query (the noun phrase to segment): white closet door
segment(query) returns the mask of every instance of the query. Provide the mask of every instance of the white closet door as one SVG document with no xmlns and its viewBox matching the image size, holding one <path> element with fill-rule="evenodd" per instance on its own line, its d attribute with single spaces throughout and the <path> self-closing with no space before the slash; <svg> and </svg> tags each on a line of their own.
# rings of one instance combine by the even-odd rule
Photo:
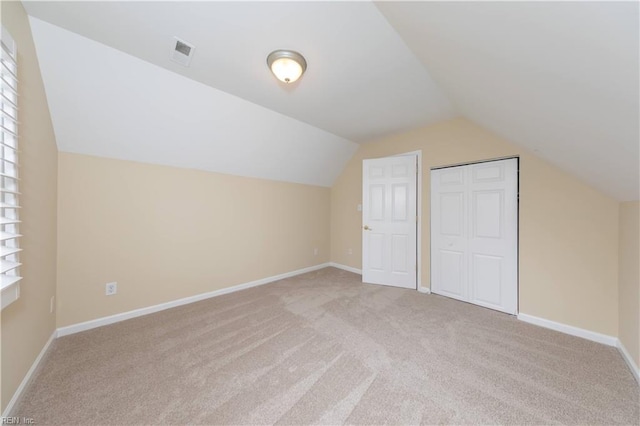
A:
<svg viewBox="0 0 640 426">
<path fill-rule="evenodd" d="M 431 175 L 431 242 L 432 292 L 512 314 L 517 313 L 517 189 L 518 181 L 517 158 L 432 170 Z"/>
<path fill-rule="evenodd" d="M 452 167 L 431 171 L 431 261 L 432 275 L 431 290 L 436 293 L 465 301 L 468 300 L 467 277 L 467 219 L 466 194 L 467 190 L 466 171 L 464 167 Z"/>
</svg>

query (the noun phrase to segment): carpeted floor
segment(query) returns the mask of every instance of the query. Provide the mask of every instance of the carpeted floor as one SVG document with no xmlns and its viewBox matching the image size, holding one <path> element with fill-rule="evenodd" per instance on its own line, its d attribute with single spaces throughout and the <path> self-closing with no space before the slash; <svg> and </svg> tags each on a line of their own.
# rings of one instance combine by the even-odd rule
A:
<svg viewBox="0 0 640 426">
<path fill-rule="evenodd" d="M 639 387 L 616 349 L 523 323 L 507 315 L 442 297 L 394 288 L 362 284 L 358 275 L 332 268 L 315 272 L 58 339 L 13 414 L 33 418 L 37 424 L 351 424 L 639 424 Z"/>
</svg>

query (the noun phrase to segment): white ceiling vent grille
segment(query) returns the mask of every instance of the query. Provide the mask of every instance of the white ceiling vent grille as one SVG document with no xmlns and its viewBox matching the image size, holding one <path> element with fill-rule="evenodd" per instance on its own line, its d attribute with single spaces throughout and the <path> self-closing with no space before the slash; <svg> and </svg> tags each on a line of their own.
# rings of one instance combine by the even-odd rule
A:
<svg viewBox="0 0 640 426">
<path fill-rule="evenodd" d="M 195 50 L 195 46 L 176 37 L 174 37 L 172 42 L 171 59 L 172 60 L 184 66 L 189 66 Z"/>
</svg>

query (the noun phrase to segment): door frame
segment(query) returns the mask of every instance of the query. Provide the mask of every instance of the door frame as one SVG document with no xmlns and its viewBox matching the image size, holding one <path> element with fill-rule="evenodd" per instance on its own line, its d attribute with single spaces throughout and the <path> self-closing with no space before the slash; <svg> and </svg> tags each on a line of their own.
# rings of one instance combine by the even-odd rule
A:
<svg viewBox="0 0 640 426">
<path fill-rule="evenodd" d="M 516 159 L 517 166 L 516 183 L 516 256 L 516 309 L 515 316 L 519 315 L 520 301 L 520 293 L 519 289 L 520 285 L 520 155 L 513 155 L 509 156 L 499 157 L 493 158 L 446 165 L 442 166 L 431 166 L 429 170 L 431 182 L 431 171 L 442 169 L 483 163 L 511 159 Z M 433 275 L 433 269 L 430 263 L 429 287 L 428 291 L 430 294 Z M 431 262 L 431 257 L 433 237 L 430 232 L 429 241 L 429 251 L 430 257 L 429 261 Z M 432 212 L 431 203 L 429 206 L 429 228 L 431 231 Z M 429 195 L 431 198 L 431 188 Z"/>
<path fill-rule="evenodd" d="M 416 183 L 416 213 L 417 217 L 416 230 L 416 290 L 423 293 L 430 293 L 430 288 L 423 288 L 422 285 L 421 275 L 422 271 L 421 252 L 422 232 L 422 153 L 422 149 L 393 155 L 390 157 L 405 156 L 417 156 Z"/>
</svg>

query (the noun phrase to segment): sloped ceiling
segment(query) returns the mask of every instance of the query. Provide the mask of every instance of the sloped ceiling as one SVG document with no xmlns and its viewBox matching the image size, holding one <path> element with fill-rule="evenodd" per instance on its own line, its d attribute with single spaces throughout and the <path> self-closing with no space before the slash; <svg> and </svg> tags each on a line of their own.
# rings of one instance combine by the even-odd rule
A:
<svg viewBox="0 0 640 426">
<path fill-rule="evenodd" d="M 462 115 L 529 149 L 620 200 L 639 199 L 638 3 L 538 2 L 196 2 L 27 2 L 25 7 L 32 18 L 32 26 L 60 150 L 305 183 L 330 186 L 360 142 Z M 298 83 L 288 86 L 278 83 L 266 68 L 266 54 L 281 47 L 301 51 L 309 61 L 308 71 Z M 191 66 L 187 69 L 169 61 L 172 36 L 179 36 L 197 46 Z"/>
<path fill-rule="evenodd" d="M 330 186 L 357 148 L 357 144 L 297 120 L 156 66 L 132 56 L 32 17 L 31 24 L 59 149 L 68 152 L 205 170 L 238 175 L 325 186 Z"/>
<path fill-rule="evenodd" d="M 516 143 L 524 146 L 603 191 L 621 200 L 638 200 L 639 194 L 640 143 L 639 138 L 639 33 L 638 2 L 379 2 L 379 8 L 447 94 L 462 115 Z"/>
</svg>

